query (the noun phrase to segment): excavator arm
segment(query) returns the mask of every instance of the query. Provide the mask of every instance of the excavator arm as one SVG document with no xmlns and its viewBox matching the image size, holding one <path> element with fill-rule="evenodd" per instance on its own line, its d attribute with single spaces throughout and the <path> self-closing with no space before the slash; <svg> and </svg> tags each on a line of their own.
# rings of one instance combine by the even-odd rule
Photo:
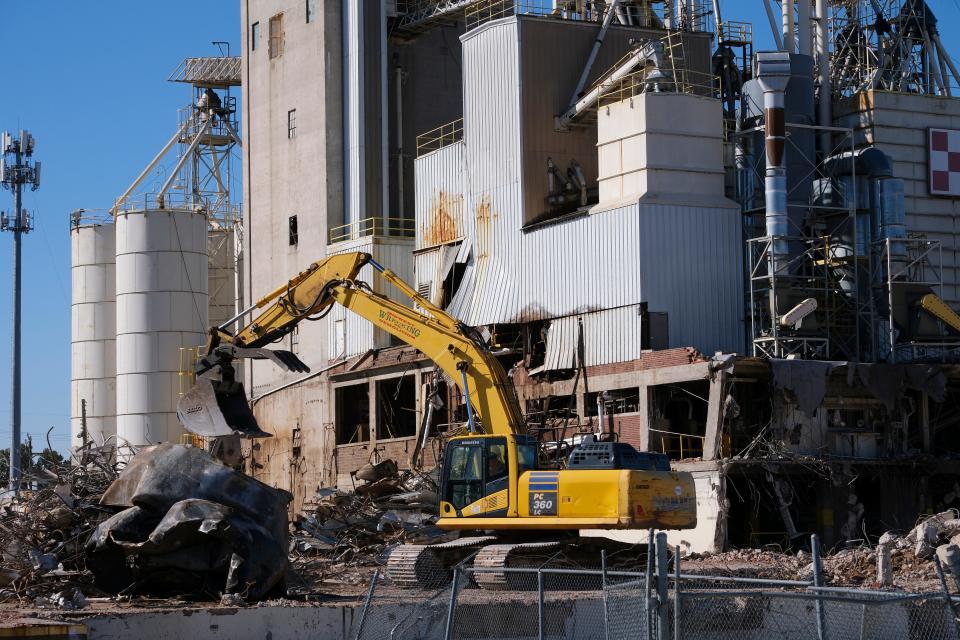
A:
<svg viewBox="0 0 960 640">
<path fill-rule="evenodd" d="M 431 359 L 465 393 L 471 430 L 502 435 L 524 433 L 525 425 L 514 390 L 503 369 L 476 332 L 417 294 L 407 283 L 364 253 L 336 254 L 314 264 L 257 302 L 253 309 L 264 309 L 234 335 L 223 326 L 211 329 L 206 354 L 196 366 L 197 384 L 178 403 L 178 415 L 188 431 L 205 436 L 241 435 L 247 437 L 264 437 L 248 407 L 242 385 L 234 380 L 232 361 L 237 358 L 268 358 L 287 370 L 309 371 L 308 367 L 290 352 L 265 348 L 291 331 L 299 322 L 324 316 L 333 304 L 338 303 L 418 350 Z M 367 263 L 421 308 L 422 312 L 374 292 L 356 277 Z"/>
</svg>

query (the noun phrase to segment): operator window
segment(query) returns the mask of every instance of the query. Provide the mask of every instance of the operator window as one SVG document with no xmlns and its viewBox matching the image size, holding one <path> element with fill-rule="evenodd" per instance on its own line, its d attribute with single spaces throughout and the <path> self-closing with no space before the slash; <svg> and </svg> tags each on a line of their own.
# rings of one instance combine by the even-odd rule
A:
<svg viewBox="0 0 960 640">
<path fill-rule="evenodd" d="M 259 44 L 260 30 L 260 22 L 254 22 L 251 26 L 251 30 L 250 47 L 252 51 L 257 50 Z"/>
<path fill-rule="evenodd" d="M 483 448 L 479 445 L 462 445 L 458 444 L 451 447 L 448 479 L 447 500 L 454 505 L 457 509 L 461 509 L 483 497 L 482 493 L 483 483 Z"/>
<path fill-rule="evenodd" d="M 517 448 L 518 459 L 517 463 L 518 467 L 518 477 L 527 471 L 537 470 L 537 451 L 535 445 L 519 445 L 518 443 Z"/>
<path fill-rule="evenodd" d="M 492 442 L 488 442 L 487 449 L 487 459 L 485 485 L 485 495 L 490 495 L 508 488 L 509 472 L 508 459 L 506 443 L 499 439 Z"/>
</svg>

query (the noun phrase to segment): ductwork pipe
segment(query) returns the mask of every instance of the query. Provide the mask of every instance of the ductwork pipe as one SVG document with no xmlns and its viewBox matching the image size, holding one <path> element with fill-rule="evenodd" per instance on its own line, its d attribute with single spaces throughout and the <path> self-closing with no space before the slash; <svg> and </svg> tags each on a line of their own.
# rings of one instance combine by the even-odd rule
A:
<svg viewBox="0 0 960 640">
<path fill-rule="evenodd" d="M 865 203 L 858 203 L 858 208 L 867 208 L 870 213 L 870 238 L 863 239 L 867 242 L 890 239 L 889 250 L 891 260 L 898 263 L 906 258 L 906 234 L 904 188 L 903 181 L 893 177 L 892 161 L 889 156 L 875 147 L 867 147 L 851 152 L 845 152 L 826 159 L 823 165 L 824 175 L 831 178 L 854 176 L 858 179 L 869 181 L 869 201 Z"/>
<path fill-rule="evenodd" d="M 757 79 L 764 94 L 764 124 L 766 159 L 765 179 L 766 235 L 771 237 L 770 262 L 770 275 L 782 272 L 789 258 L 788 236 L 787 183 L 785 152 L 785 120 L 784 97 L 786 88 L 791 76 L 790 54 L 785 52 L 759 52 L 756 57 Z"/>
</svg>

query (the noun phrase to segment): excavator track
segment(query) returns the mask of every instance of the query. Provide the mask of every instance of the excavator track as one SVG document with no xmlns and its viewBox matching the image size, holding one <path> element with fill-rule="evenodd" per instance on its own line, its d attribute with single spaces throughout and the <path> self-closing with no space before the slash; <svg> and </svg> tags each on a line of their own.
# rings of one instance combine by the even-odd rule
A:
<svg viewBox="0 0 960 640">
<path fill-rule="evenodd" d="M 387 570 L 390 577 L 397 586 L 409 588 L 437 588 L 450 582 L 453 567 L 477 548 L 496 540 L 494 536 L 462 537 L 448 542 L 430 545 L 400 545 L 391 551 L 387 561 Z"/>
<path fill-rule="evenodd" d="M 473 561 L 473 567 L 485 570 L 473 572 L 473 577 L 479 587 L 489 590 L 502 590 L 535 589 L 537 585 L 536 575 L 532 573 L 508 573 L 503 569 L 541 566 L 551 555 L 561 548 L 562 543 L 553 541 L 511 544 L 494 544 L 484 547 L 478 552 Z"/>
</svg>

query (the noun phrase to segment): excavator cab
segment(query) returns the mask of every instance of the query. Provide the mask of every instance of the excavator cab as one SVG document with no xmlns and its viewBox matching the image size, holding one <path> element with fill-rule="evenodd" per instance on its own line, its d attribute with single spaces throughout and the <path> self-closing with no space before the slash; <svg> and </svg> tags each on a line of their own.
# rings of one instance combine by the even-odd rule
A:
<svg viewBox="0 0 960 640">
<path fill-rule="evenodd" d="M 518 478 L 526 472 L 536 470 L 537 456 L 536 442 L 532 437 L 517 435 L 513 437 L 477 434 L 455 438 L 448 443 L 444 453 L 445 462 L 441 482 L 441 514 L 445 517 L 506 517 L 517 485 Z"/>
</svg>

